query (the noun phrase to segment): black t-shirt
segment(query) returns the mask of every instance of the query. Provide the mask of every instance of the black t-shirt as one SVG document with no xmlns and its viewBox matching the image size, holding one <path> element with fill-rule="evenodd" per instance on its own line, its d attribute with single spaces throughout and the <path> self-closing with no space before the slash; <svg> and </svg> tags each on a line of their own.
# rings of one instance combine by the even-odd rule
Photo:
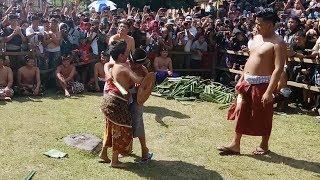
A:
<svg viewBox="0 0 320 180">
<path fill-rule="evenodd" d="M 15 34 L 11 40 L 6 43 L 8 44 L 13 44 L 11 45 L 21 46 L 22 42 L 22 38 L 18 33 L 16 36 Z M 3 32 L 1 34 L 2 37 L 7 37 L 11 35 L 13 32 L 15 30 L 10 27 L 5 27 L 4 29 L 3 27 Z M 22 32 L 24 35 L 26 34 L 22 31 Z"/>
</svg>

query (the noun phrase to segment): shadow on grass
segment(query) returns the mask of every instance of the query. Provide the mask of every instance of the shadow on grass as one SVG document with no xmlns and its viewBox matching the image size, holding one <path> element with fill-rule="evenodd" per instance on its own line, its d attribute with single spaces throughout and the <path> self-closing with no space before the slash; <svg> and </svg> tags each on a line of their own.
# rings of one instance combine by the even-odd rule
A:
<svg viewBox="0 0 320 180">
<path fill-rule="evenodd" d="M 286 165 L 294 168 L 312 172 L 315 173 L 320 174 L 320 163 L 318 162 L 312 162 L 303 160 L 299 160 L 289 157 L 283 156 L 273 152 L 271 152 L 266 156 L 262 156 L 248 155 L 244 155 L 258 160 L 259 160 L 271 163 L 281 164 L 285 164 Z"/>
<path fill-rule="evenodd" d="M 278 113 L 284 113 L 288 115 L 293 115 L 302 114 L 310 116 L 317 116 L 317 113 L 311 110 L 304 110 L 300 107 L 295 106 L 291 104 L 290 106 L 286 106 L 284 110 L 282 111 L 278 111 L 275 107 L 274 111 Z"/>
<path fill-rule="evenodd" d="M 155 114 L 156 115 L 155 120 L 162 126 L 168 127 L 168 125 L 164 123 L 162 119 L 165 117 L 173 117 L 179 119 L 186 119 L 191 117 L 180 112 L 168 109 L 164 107 L 146 106 L 144 108 L 144 112 L 147 113 Z"/>
<path fill-rule="evenodd" d="M 210 179 L 221 180 L 223 179 L 221 175 L 215 171 L 206 169 L 204 166 L 199 166 L 185 162 L 181 161 L 173 161 L 157 160 L 153 160 L 147 164 L 132 163 L 128 163 L 128 167 L 123 169 L 132 172 L 136 174 L 141 177 L 149 179 Z"/>
<path fill-rule="evenodd" d="M 41 99 L 44 97 L 42 96 L 20 96 L 16 97 L 12 100 L 20 103 L 29 102 L 43 102 Z"/>
</svg>

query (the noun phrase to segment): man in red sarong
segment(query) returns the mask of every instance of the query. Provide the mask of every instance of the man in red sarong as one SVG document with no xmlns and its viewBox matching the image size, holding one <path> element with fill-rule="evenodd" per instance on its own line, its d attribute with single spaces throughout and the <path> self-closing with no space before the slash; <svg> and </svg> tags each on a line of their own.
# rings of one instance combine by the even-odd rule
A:
<svg viewBox="0 0 320 180">
<path fill-rule="evenodd" d="M 254 155 L 263 155 L 269 152 L 269 148 L 268 143 L 272 128 L 273 106 L 274 97 L 273 93 L 275 92 L 284 67 L 286 56 L 286 46 L 282 38 L 275 34 L 275 24 L 279 19 L 276 13 L 271 9 L 265 9 L 257 13 L 255 21 L 259 34 L 254 37 L 252 45 L 250 49 L 250 55 L 245 66 L 244 73 L 241 77 L 236 86 L 236 91 L 238 96 L 234 103 L 229 110 L 228 117 L 229 120 L 235 120 L 235 134 L 231 144 L 217 148 L 221 151 L 220 155 L 240 155 L 240 143 L 242 135 L 243 134 L 254 136 L 262 136 L 261 144 L 253 152 Z"/>
<path fill-rule="evenodd" d="M 118 158 L 119 154 L 126 154 L 130 149 L 130 145 L 132 141 L 132 117 L 131 113 L 129 109 L 128 98 L 128 93 L 131 82 L 139 84 L 143 81 L 143 77 L 140 77 L 133 73 L 129 66 L 126 62 L 128 55 L 126 50 L 127 48 L 127 43 L 124 41 L 115 41 L 110 44 L 109 51 L 110 49 L 110 55 L 114 58 L 115 62 L 110 72 L 111 78 L 107 79 L 106 83 L 108 83 L 107 89 L 102 101 L 101 109 L 104 114 L 106 118 L 106 130 L 102 150 L 99 156 L 107 163 L 111 162 L 111 167 L 122 168 L 126 166 L 120 162 Z M 109 159 L 107 153 L 107 149 L 112 147 L 112 160 Z"/>
</svg>

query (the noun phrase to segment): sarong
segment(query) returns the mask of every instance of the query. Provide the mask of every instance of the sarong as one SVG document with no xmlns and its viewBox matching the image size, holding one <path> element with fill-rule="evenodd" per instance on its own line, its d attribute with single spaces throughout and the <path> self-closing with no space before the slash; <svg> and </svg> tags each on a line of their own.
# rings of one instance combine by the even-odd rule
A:
<svg viewBox="0 0 320 180">
<path fill-rule="evenodd" d="M 74 94 L 76 94 L 84 92 L 84 84 L 81 83 L 76 81 L 69 81 L 67 84 L 68 87 L 67 87 L 70 92 Z"/>
<path fill-rule="evenodd" d="M 130 151 L 130 147 L 132 140 L 132 125 L 131 127 L 132 118 L 127 100 L 111 91 L 103 96 L 103 101 L 101 107 L 102 112 L 106 115 L 106 128 L 103 146 L 103 148 L 112 147 L 113 151 L 117 151 L 118 153 L 125 154 Z"/>
<path fill-rule="evenodd" d="M 128 127 L 122 126 L 120 126 L 114 123 L 107 118 L 106 121 L 106 128 L 104 141 L 103 146 L 103 148 L 110 147 L 112 147 L 112 150 L 117 152 L 121 154 L 128 154 L 131 149 L 131 144 L 133 139 L 132 136 L 132 129 Z"/>
<path fill-rule="evenodd" d="M 7 94 L 5 92 L 5 87 L 1 86 L 0 87 L 0 97 L 7 97 Z M 14 90 L 10 88 L 9 91 L 10 91 L 9 95 L 11 98 L 14 94 Z"/>
<path fill-rule="evenodd" d="M 269 83 L 255 84 L 250 84 L 244 80 L 243 80 L 240 85 L 235 88 L 237 92 L 242 95 L 242 100 L 240 104 L 240 109 L 237 115 L 235 111 L 237 104 L 237 100 L 235 100 L 229 110 L 228 115 L 228 120 L 236 120 L 236 126 L 235 131 L 237 133 L 255 136 L 267 136 L 271 134 L 272 125 L 273 109 L 273 103 L 269 103 L 264 107 L 261 101 L 263 95 L 267 89 Z"/>
<path fill-rule="evenodd" d="M 116 93 L 108 92 L 102 99 L 101 109 L 102 111 L 109 120 L 110 121 L 120 126 L 124 126 L 130 128 L 132 127 L 131 122 L 132 124 L 132 117 L 130 112 L 128 103 L 126 99 L 115 94 Z"/>
</svg>

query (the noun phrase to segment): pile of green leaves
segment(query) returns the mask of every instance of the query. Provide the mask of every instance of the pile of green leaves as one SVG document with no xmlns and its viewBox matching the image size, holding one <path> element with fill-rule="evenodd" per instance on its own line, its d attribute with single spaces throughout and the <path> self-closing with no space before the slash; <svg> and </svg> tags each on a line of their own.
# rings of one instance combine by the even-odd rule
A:
<svg viewBox="0 0 320 180">
<path fill-rule="evenodd" d="M 217 103 L 222 104 L 229 104 L 235 99 L 235 94 L 233 88 L 229 88 L 219 83 L 201 79 L 201 77 L 197 76 L 182 76 L 184 77 L 172 78 L 166 78 L 161 84 L 156 86 L 153 91 L 152 95 L 162 97 L 169 99 L 174 99 L 180 101 L 186 101 L 199 100 Z"/>
</svg>

